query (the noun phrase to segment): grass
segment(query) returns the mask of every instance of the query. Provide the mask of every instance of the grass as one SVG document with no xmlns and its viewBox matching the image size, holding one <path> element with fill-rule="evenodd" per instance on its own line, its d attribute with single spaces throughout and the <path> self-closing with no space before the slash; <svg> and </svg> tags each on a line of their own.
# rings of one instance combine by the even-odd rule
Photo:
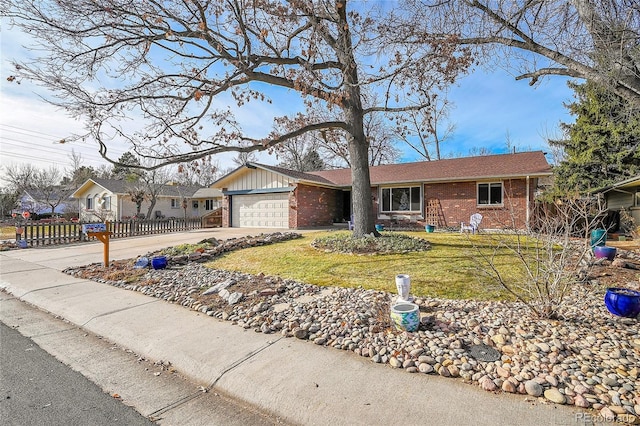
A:
<svg viewBox="0 0 640 426">
<path fill-rule="evenodd" d="M 51 226 L 47 225 L 40 226 L 39 233 L 40 231 L 39 237 L 48 237 L 52 229 L 55 229 L 56 235 L 65 235 L 72 232 L 75 232 L 77 228 L 76 225 L 68 225 L 52 224 Z M 0 229 L 0 240 L 15 239 L 16 235 L 16 226 L 2 226 Z M 26 226 L 23 234 L 23 238 L 26 238 Z"/>
<path fill-rule="evenodd" d="M 490 284 L 479 279 L 477 264 L 473 257 L 473 244 L 491 249 L 491 240 L 483 236 L 451 233 L 406 233 L 417 238 L 424 238 L 431 242 L 432 249 L 425 252 L 377 255 L 358 255 L 324 252 L 311 247 L 311 242 L 316 238 L 328 235 L 328 231 L 306 234 L 303 238 L 277 244 L 235 251 L 213 261 L 208 265 L 214 268 L 239 271 L 255 274 L 262 273 L 322 286 L 360 287 L 395 292 L 395 274 L 410 274 L 413 295 L 457 299 L 496 300 L 510 299 L 506 293 Z M 519 268 L 517 261 L 505 252 L 499 252 L 500 264 L 507 274 L 515 274 Z"/>
<path fill-rule="evenodd" d="M 16 235 L 14 226 L 4 226 L 0 227 L 0 240 L 14 239 Z"/>
</svg>

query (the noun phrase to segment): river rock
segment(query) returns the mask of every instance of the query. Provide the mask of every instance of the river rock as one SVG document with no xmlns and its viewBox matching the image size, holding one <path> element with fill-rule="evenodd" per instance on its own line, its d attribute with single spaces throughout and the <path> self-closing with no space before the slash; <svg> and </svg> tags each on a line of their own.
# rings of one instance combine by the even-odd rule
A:
<svg viewBox="0 0 640 426">
<path fill-rule="evenodd" d="M 544 391 L 544 397 L 548 400 L 557 404 L 565 404 L 566 400 L 565 396 L 561 393 L 560 393 L 558 389 L 554 388 L 551 388 Z"/>
<path fill-rule="evenodd" d="M 542 386 L 537 382 L 533 380 L 529 380 L 525 382 L 525 389 L 528 395 L 529 395 L 537 397 L 542 395 L 544 390 Z"/>
</svg>

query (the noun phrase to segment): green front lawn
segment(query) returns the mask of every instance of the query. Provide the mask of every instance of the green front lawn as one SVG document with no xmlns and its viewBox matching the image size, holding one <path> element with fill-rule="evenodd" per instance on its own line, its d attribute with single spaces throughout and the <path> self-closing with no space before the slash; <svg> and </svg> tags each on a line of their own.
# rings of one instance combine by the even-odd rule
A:
<svg viewBox="0 0 640 426">
<path fill-rule="evenodd" d="M 328 232 L 308 233 L 301 239 L 265 246 L 235 251 L 213 261 L 208 265 L 214 268 L 239 271 L 255 274 L 263 273 L 322 286 L 361 287 L 395 292 L 395 274 L 410 274 L 413 295 L 460 299 L 497 300 L 509 299 L 507 295 L 477 275 L 478 268 L 474 258 L 473 244 L 487 247 L 490 251 L 492 242 L 487 236 L 450 233 L 407 233 L 412 236 L 426 239 L 432 243 L 432 249 L 426 252 L 386 255 L 357 255 L 322 252 L 310 246 L 311 241 L 320 236 L 326 236 Z M 499 254 L 504 271 L 511 272 L 520 269 L 515 259 L 504 252 Z"/>
</svg>

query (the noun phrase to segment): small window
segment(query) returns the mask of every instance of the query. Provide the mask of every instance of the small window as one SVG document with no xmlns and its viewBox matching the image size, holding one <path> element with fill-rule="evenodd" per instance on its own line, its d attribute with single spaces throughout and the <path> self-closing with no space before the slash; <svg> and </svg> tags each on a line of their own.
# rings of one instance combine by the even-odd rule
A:
<svg viewBox="0 0 640 426">
<path fill-rule="evenodd" d="M 88 210 L 92 210 L 93 208 L 93 197 L 89 194 L 86 199 L 86 209 Z"/>
<path fill-rule="evenodd" d="M 495 183 L 478 183 L 477 200 L 477 205 L 503 205 L 503 186 L 501 182 Z"/>
<path fill-rule="evenodd" d="M 381 193 L 381 212 L 420 212 L 422 195 L 420 186 L 416 186 L 414 187 L 404 187 L 382 188 Z"/>
<path fill-rule="evenodd" d="M 216 208 L 215 205 L 216 205 L 214 200 L 212 199 L 208 199 L 206 200 L 205 201 L 205 210 L 210 211 L 210 210 L 214 210 Z"/>
<path fill-rule="evenodd" d="M 111 210 L 111 198 L 110 196 L 106 196 L 102 199 L 104 200 L 103 207 L 104 210 Z"/>
<path fill-rule="evenodd" d="M 179 205 L 178 199 L 174 198 L 172 198 L 171 201 L 171 208 L 178 209 L 176 208 L 180 208 L 180 203 Z"/>
</svg>

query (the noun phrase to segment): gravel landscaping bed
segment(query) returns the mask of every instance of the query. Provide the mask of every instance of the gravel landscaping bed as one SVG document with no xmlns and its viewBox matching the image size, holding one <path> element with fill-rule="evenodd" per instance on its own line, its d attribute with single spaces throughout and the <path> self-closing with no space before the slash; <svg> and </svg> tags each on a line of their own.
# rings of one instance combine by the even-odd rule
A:
<svg viewBox="0 0 640 426">
<path fill-rule="evenodd" d="M 300 237 L 292 233 L 278 233 L 219 242 L 214 249 L 169 258 L 169 268 L 134 270 L 135 260 L 114 262 L 108 270 L 96 264 L 65 270 L 71 275 L 94 280 L 166 300 L 257 332 L 279 334 L 342 350 L 409 373 L 437 374 L 472 383 L 487 391 L 518 393 L 534 400 L 594 409 L 604 419 L 640 425 L 640 325 L 638 320 L 615 317 L 608 312 L 603 302 L 607 286 L 640 288 L 637 270 L 614 266 L 609 262 L 600 260 L 594 265 L 586 282 L 572 288 L 564 303 L 558 320 L 534 319 L 522 303 L 417 298 L 414 302 L 419 305 L 421 320 L 419 331 L 413 333 L 396 330 L 390 322 L 389 312 L 396 295 L 384 292 L 357 288 L 320 287 L 277 277 L 245 274 L 208 268 L 202 262 L 231 249 L 265 244 Z M 640 264 L 639 254 L 619 249 L 619 258 L 634 265 Z"/>
</svg>

